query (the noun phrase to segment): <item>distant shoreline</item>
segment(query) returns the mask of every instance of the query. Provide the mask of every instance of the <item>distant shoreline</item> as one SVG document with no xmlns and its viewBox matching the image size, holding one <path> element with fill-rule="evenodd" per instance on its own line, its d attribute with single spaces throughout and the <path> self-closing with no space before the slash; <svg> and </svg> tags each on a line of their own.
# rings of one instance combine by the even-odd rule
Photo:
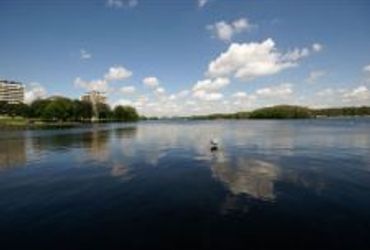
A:
<svg viewBox="0 0 370 250">
<path fill-rule="evenodd" d="M 206 115 L 183 117 L 187 119 L 200 120 L 229 119 L 313 119 L 324 118 L 357 117 L 370 117 L 370 106 L 354 107 L 328 108 L 322 109 L 312 109 L 305 107 L 300 106 L 284 105 L 279 105 L 277 106 L 267 107 L 254 110 L 249 112 L 223 113 L 218 113 Z"/>
<path fill-rule="evenodd" d="M 10 123 L 5 123 L 0 120 L 0 130 L 31 130 L 64 129 L 75 128 L 87 126 L 97 124 L 130 123 L 130 122 L 109 121 L 99 122 L 50 122 L 30 124 Z M 284 121 L 314 120 L 327 120 L 354 119 L 369 118 L 370 120 L 370 115 L 365 115 L 363 116 L 343 116 L 321 117 L 297 118 L 263 118 L 259 119 L 251 118 L 216 118 L 208 119 L 204 118 L 200 119 L 188 118 L 172 118 L 150 119 L 140 120 L 134 123 L 141 122 L 146 122 L 154 121 L 158 122 L 173 121 L 223 121 L 240 121 L 244 120 L 255 121 L 263 121 L 261 120 L 270 121 Z"/>
<path fill-rule="evenodd" d="M 310 109 L 305 107 L 288 105 L 279 105 L 277 106 L 267 107 L 248 112 L 241 112 L 226 114 L 223 113 L 198 116 L 178 117 L 165 117 L 161 118 L 155 117 L 140 117 L 138 121 L 161 120 L 159 121 L 172 120 L 254 120 L 286 120 L 309 119 L 334 119 L 370 117 L 370 107 L 346 107 L 338 108 L 316 109 Z M 112 123 L 121 122 L 123 123 L 131 121 L 125 121 L 113 119 L 103 119 L 96 121 L 87 120 L 79 121 L 51 121 L 40 119 L 35 119 L 20 117 L 11 117 L 0 117 L 0 129 L 17 129 L 21 130 L 28 129 L 45 129 L 72 128 L 90 124 L 101 123 Z"/>
</svg>

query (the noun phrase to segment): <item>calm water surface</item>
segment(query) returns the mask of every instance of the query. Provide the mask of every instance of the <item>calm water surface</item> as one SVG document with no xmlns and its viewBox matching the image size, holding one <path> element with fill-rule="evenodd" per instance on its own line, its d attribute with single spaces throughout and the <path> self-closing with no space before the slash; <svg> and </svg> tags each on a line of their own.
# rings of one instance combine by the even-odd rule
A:
<svg viewBox="0 0 370 250">
<path fill-rule="evenodd" d="M 145 122 L 134 124 L 112 124 L 65 130 L 29 131 L 0 131 L 0 249 L 255 249 L 342 249 L 370 249 L 370 119 L 336 119 L 331 120 L 273 121 L 219 121 Z M 221 146 L 220 150 L 213 152 L 209 151 L 209 140 L 214 137 L 219 139 Z"/>
</svg>

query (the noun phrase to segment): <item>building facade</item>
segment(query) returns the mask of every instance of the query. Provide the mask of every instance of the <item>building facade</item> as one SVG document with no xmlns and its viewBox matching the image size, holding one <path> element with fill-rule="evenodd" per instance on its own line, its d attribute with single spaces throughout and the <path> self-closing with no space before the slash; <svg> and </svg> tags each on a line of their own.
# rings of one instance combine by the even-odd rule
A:
<svg viewBox="0 0 370 250">
<path fill-rule="evenodd" d="M 12 104 L 23 103 L 24 101 L 24 85 L 21 83 L 12 81 L 0 80 L 0 101 L 3 101 Z"/>
<path fill-rule="evenodd" d="M 80 97 L 81 101 L 87 101 L 93 103 L 106 103 L 107 99 L 107 98 L 104 93 L 97 91 L 92 91 L 88 92 L 84 95 Z"/>
</svg>

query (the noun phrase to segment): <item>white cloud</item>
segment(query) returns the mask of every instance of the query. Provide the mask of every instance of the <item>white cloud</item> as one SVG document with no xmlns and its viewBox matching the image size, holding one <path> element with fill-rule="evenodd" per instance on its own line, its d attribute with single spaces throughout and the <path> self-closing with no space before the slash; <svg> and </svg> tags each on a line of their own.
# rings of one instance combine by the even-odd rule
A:
<svg viewBox="0 0 370 250">
<path fill-rule="evenodd" d="M 138 0 L 108 0 L 107 2 L 107 6 L 113 8 L 121 9 L 122 8 L 133 8 L 137 6 L 138 4 Z"/>
<path fill-rule="evenodd" d="M 218 58 L 210 62 L 208 68 L 207 75 L 211 77 L 218 77 L 222 76 L 226 77 L 232 75 L 236 78 L 246 81 L 251 80 L 258 77 L 276 74 L 285 69 L 293 67 L 298 65 L 298 60 L 309 55 L 309 51 L 307 48 L 294 50 L 284 54 L 278 51 L 273 40 L 270 38 L 260 43 L 256 42 L 238 44 L 240 43 L 234 43 L 230 45 L 226 52 L 221 53 Z"/>
<path fill-rule="evenodd" d="M 365 72 L 370 73 L 370 64 L 365 66 L 363 68 L 364 73 Z"/>
<path fill-rule="evenodd" d="M 259 97 L 268 98 L 285 98 L 293 94 L 292 84 L 286 83 L 275 86 L 274 86 L 258 89 L 256 92 L 256 93 Z"/>
<path fill-rule="evenodd" d="M 331 88 L 327 88 L 322 90 L 321 90 L 316 93 L 317 96 L 322 97 L 327 97 L 332 95 L 336 92 Z"/>
<path fill-rule="evenodd" d="M 164 94 L 165 93 L 165 89 L 163 87 L 159 87 L 155 89 L 155 93 L 158 94 Z"/>
<path fill-rule="evenodd" d="M 296 48 L 294 50 L 290 51 L 283 55 L 282 55 L 281 59 L 284 61 L 293 61 L 291 62 L 297 61 L 302 58 L 306 57 L 310 55 L 310 50 L 308 48 L 304 48 L 300 49 Z"/>
<path fill-rule="evenodd" d="M 230 84 L 230 82 L 228 78 L 224 78 L 220 77 L 213 80 L 211 79 L 207 79 L 200 81 L 199 81 L 194 85 L 193 90 L 194 91 L 202 90 L 207 91 L 216 91 L 221 89 Z"/>
<path fill-rule="evenodd" d="M 223 98 L 223 94 L 219 93 L 207 93 L 206 91 L 202 90 L 198 90 L 193 93 L 193 97 L 194 97 L 200 100 L 205 101 L 217 101 L 222 99 Z"/>
<path fill-rule="evenodd" d="M 226 42 L 230 42 L 232 38 L 235 34 L 241 33 L 244 31 L 249 31 L 256 25 L 252 25 L 246 18 L 241 18 L 239 19 L 234 21 L 230 23 L 224 22 L 226 21 L 221 21 L 211 25 L 208 25 L 207 28 L 209 30 L 213 33 L 214 36 L 221 40 Z"/>
<path fill-rule="evenodd" d="M 233 27 L 225 22 L 223 20 L 212 25 L 208 25 L 207 28 L 208 30 L 212 31 L 217 38 L 223 41 L 230 41 L 232 36 L 233 36 Z"/>
<path fill-rule="evenodd" d="M 116 102 L 112 104 L 114 105 L 111 106 L 115 107 L 119 105 L 124 106 L 134 106 L 134 105 L 133 101 L 126 99 L 121 99 Z"/>
<path fill-rule="evenodd" d="M 25 92 L 25 103 L 30 103 L 37 99 L 41 98 L 45 98 L 47 95 L 47 91 L 41 84 L 37 83 L 30 83 L 29 86 L 26 87 Z"/>
<path fill-rule="evenodd" d="M 311 106 L 315 106 L 316 103 L 320 103 L 323 106 L 349 106 L 368 105 L 370 98 L 370 91 L 367 86 L 361 85 L 356 87 L 350 88 L 328 88 L 321 90 L 316 93 L 317 98 L 313 97 L 312 98 Z"/>
<path fill-rule="evenodd" d="M 107 92 L 110 90 L 109 85 L 109 81 L 122 80 L 128 78 L 132 75 L 132 72 L 121 66 L 114 66 L 116 67 L 111 67 L 102 79 L 97 79 L 89 81 L 86 81 L 78 77 L 75 79 L 74 84 L 76 87 L 83 88 L 90 91 L 93 90 L 105 92 Z"/>
<path fill-rule="evenodd" d="M 323 48 L 323 47 L 324 46 L 319 43 L 314 43 L 312 46 L 312 50 L 316 52 L 320 52 Z"/>
<path fill-rule="evenodd" d="M 198 0 L 198 7 L 201 8 L 205 6 L 207 4 L 208 0 Z"/>
<path fill-rule="evenodd" d="M 182 99 L 188 96 L 190 92 L 191 91 L 185 90 L 183 90 L 175 94 L 171 94 L 168 98 L 170 99 L 168 100 L 175 100 Z"/>
<path fill-rule="evenodd" d="M 134 86 L 125 86 L 121 88 L 120 91 L 124 94 L 131 94 L 135 93 L 136 89 Z"/>
<path fill-rule="evenodd" d="M 150 76 L 151 77 L 147 77 L 143 79 L 143 84 L 149 87 L 154 88 L 158 87 L 159 85 L 159 81 L 156 77 Z"/>
<path fill-rule="evenodd" d="M 318 79 L 326 75 L 326 72 L 322 70 L 314 70 L 309 73 L 309 75 L 306 80 L 307 82 L 312 83 L 316 82 Z"/>
<path fill-rule="evenodd" d="M 126 79 L 132 76 L 133 73 L 127 69 L 121 66 L 117 66 L 109 68 L 109 71 L 104 75 L 105 80 L 110 81 L 121 80 Z"/>
<path fill-rule="evenodd" d="M 109 90 L 109 86 L 107 81 L 105 80 L 98 79 L 89 81 L 85 81 L 79 77 L 77 77 L 74 82 L 75 86 L 78 87 L 83 88 L 90 91 L 93 90 L 105 92 Z"/>
<path fill-rule="evenodd" d="M 232 97 L 235 98 L 246 98 L 247 96 L 248 95 L 244 92 L 237 92 L 233 94 Z"/>
<path fill-rule="evenodd" d="M 88 52 L 84 49 L 81 49 L 80 52 L 80 56 L 81 60 L 87 60 L 92 58 L 92 54 Z"/>
<path fill-rule="evenodd" d="M 232 97 L 235 100 L 232 102 L 232 106 L 233 104 L 235 109 L 236 107 L 237 109 L 233 111 L 245 111 L 247 107 L 248 108 L 251 108 L 254 104 L 255 106 L 255 101 L 258 99 L 256 95 L 248 95 L 247 93 L 243 92 L 237 92 L 233 94 Z"/>
<path fill-rule="evenodd" d="M 368 88 L 366 86 L 362 85 L 346 92 L 343 95 L 343 100 L 346 102 L 353 102 L 370 100 L 370 92 Z"/>
<path fill-rule="evenodd" d="M 189 95 L 190 92 L 187 90 L 184 90 L 180 91 L 177 95 L 179 98 L 183 98 Z"/>
</svg>

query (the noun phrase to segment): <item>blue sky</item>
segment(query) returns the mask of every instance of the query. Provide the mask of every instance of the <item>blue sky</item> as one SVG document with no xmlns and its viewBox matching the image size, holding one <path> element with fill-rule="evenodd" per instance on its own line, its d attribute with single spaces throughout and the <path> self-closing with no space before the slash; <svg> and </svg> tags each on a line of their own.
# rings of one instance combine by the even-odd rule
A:
<svg viewBox="0 0 370 250">
<path fill-rule="evenodd" d="M 17 0 L 1 0 L 0 5 L 0 78 L 21 81 L 27 85 L 27 101 L 56 94 L 77 98 L 86 91 L 94 89 L 106 92 L 111 105 L 128 104 L 137 107 L 140 112 L 147 115 L 179 115 L 248 110 L 263 106 L 286 103 L 313 106 L 370 105 L 370 2 L 366 0 L 308 1 L 206 0 L 81 0 L 77 1 Z"/>
</svg>

